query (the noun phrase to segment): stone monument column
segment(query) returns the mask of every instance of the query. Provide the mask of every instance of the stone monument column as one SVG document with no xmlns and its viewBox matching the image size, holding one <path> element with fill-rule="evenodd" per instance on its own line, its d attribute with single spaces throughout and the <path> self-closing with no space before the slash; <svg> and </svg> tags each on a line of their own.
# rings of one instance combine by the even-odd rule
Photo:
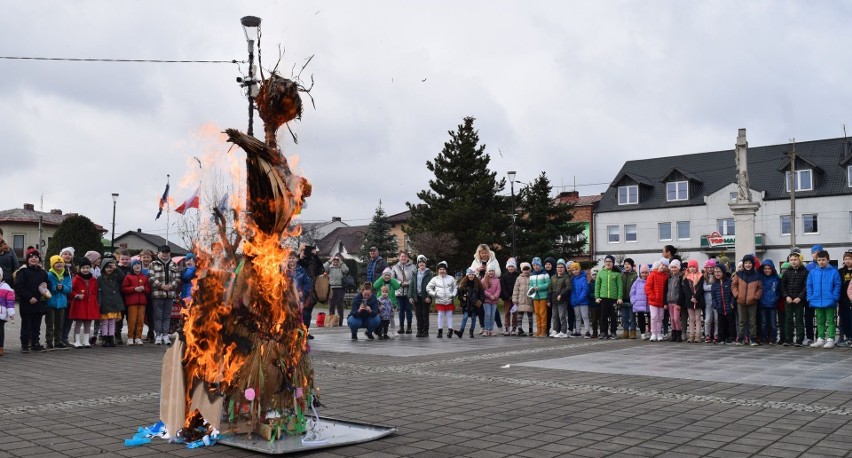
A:
<svg viewBox="0 0 852 458">
<path fill-rule="evenodd" d="M 739 129 L 735 150 L 738 192 L 736 201 L 728 204 L 734 216 L 736 233 L 735 246 L 735 262 L 741 260 L 744 255 L 755 253 L 755 215 L 761 204 L 753 201 L 749 185 L 747 165 L 747 151 L 746 128 Z"/>
</svg>

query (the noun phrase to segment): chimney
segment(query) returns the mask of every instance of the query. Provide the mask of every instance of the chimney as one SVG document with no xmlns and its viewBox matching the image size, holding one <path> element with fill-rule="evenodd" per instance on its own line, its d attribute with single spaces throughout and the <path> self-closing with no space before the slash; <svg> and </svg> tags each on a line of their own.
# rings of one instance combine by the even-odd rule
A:
<svg viewBox="0 0 852 458">
<path fill-rule="evenodd" d="M 137 233 L 142 233 L 142 232 L 141 228 L 137 228 Z"/>
<path fill-rule="evenodd" d="M 51 209 L 50 212 L 51 214 L 58 215 L 62 215 L 62 210 L 60 209 Z"/>
<path fill-rule="evenodd" d="M 28 203 L 24 203 L 23 208 L 25 210 L 31 211 L 35 211 L 34 208 L 34 204 Z"/>
<path fill-rule="evenodd" d="M 342 222 L 342 218 L 337 216 L 333 216 L 331 220 L 333 222 Z"/>
<path fill-rule="evenodd" d="M 567 203 L 576 202 L 579 200 L 579 191 L 568 191 L 560 193 L 557 197 L 560 201 Z"/>
</svg>

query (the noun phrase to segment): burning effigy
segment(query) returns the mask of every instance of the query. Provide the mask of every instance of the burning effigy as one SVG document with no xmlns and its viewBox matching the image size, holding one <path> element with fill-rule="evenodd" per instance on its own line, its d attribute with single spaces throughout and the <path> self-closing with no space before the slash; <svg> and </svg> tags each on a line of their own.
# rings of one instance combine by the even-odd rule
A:
<svg viewBox="0 0 852 458">
<path fill-rule="evenodd" d="M 235 129 L 225 130 L 228 140 L 246 152 L 246 195 L 244 211 L 233 213 L 236 238 L 225 233 L 225 217 L 218 208 L 213 210 L 218 232 L 214 249 L 199 245 L 195 247 L 200 275 L 194 282 L 191 303 L 184 311 L 181 335 L 178 343 L 169 349 L 164 360 L 161 400 L 161 418 L 169 435 L 187 443 L 196 442 L 214 431 L 258 435 L 269 441 L 306 432 L 306 416 L 318 402 L 318 390 L 315 386 L 307 336 L 294 286 L 281 267 L 290 250 L 284 242 L 294 234 L 290 223 L 311 193 L 311 184 L 291 170 L 276 141 L 277 128 L 301 116 L 300 85 L 274 73 L 263 80 L 257 99 L 257 109 L 264 124 L 265 142 Z M 238 264 L 224 262 L 239 259 Z"/>
</svg>

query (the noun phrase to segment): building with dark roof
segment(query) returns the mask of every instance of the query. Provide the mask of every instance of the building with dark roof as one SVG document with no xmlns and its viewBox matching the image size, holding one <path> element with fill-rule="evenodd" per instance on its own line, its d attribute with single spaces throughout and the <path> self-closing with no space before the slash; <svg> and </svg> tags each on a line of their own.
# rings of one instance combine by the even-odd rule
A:
<svg viewBox="0 0 852 458">
<path fill-rule="evenodd" d="M 77 215 L 77 213 L 63 213 L 62 209 L 52 209 L 48 212 L 34 210 L 34 205 L 26 202 L 22 207 L 0 211 L 0 227 L 3 231 L 5 240 L 19 258 L 23 257 L 26 246 L 39 246 L 42 240 L 40 251 L 43 253 L 57 228 L 66 218 Z M 105 228 L 95 223 L 96 228 L 103 234 L 107 232 Z"/>
<path fill-rule="evenodd" d="M 602 197 L 595 214 L 595 251 L 599 257 L 610 253 L 630 256 L 638 262 L 650 262 L 659 258 L 663 245 L 673 245 L 688 258 L 700 260 L 725 253 L 732 257 L 736 231 L 733 214 L 728 204 L 737 198 L 737 175 L 734 149 L 721 151 L 629 161 L 624 164 Z M 795 165 L 796 185 L 796 221 L 791 220 L 790 172 L 792 144 L 748 147 L 749 186 L 754 201 L 761 204 L 755 219 L 755 243 L 758 257 L 784 260 L 791 249 L 791 229 L 795 223 L 796 245 L 805 251 L 814 244 L 822 244 L 836 260 L 850 244 L 852 231 L 852 141 L 844 138 L 809 141 L 795 144 L 797 156 Z"/>
<path fill-rule="evenodd" d="M 360 261 L 358 254 L 367 232 L 368 226 L 351 226 L 339 227 L 333 230 L 324 237 L 317 241 L 317 254 L 322 259 L 330 259 L 332 256 L 340 254 L 344 259 L 354 259 Z"/>
<path fill-rule="evenodd" d="M 144 249 L 148 249 L 156 253 L 160 246 L 167 244 L 166 239 L 158 235 L 145 233 L 140 229 L 136 231 L 128 231 L 120 235 L 115 238 L 115 247 L 127 249 L 132 253 L 136 253 Z M 184 256 L 189 250 L 169 240 L 168 245 L 170 247 L 172 256 Z"/>
</svg>

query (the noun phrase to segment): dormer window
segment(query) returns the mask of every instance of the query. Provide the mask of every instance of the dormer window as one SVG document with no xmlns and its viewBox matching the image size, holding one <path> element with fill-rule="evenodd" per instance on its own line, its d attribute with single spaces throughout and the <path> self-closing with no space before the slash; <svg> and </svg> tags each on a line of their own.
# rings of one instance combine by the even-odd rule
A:
<svg viewBox="0 0 852 458">
<path fill-rule="evenodd" d="M 852 165 L 849 165 L 847 168 L 847 179 L 848 187 L 852 187 Z"/>
<path fill-rule="evenodd" d="M 812 169 L 804 169 L 802 170 L 796 170 L 795 191 L 809 191 L 813 190 Z M 788 171 L 785 174 L 785 183 L 786 191 L 790 193 L 791 173 L 792 172 Z"/>
<path fill-rule="evenodd" d="M 618 189 L 618 205 L 625 205 L 638 204 L 638 185 L 629 185 L 625 186 L 620 186 Z"/>
<path fill-rule="evenodd" d="M 684 201 L 688 200 L 688 181 L 677 181 L 673 182 L 666 182 L 667 197 L 667 201 L 671 202 L 674 201 Z"/>
</svg>

